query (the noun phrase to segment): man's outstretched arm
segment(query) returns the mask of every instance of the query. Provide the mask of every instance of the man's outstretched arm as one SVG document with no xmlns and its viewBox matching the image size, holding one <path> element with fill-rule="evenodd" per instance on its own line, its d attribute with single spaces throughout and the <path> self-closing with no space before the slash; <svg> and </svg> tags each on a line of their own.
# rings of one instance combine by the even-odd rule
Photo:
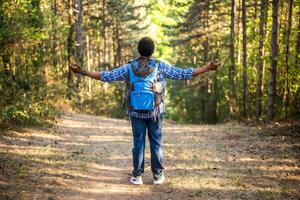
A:
<svg viewBox="0 0 300 200">
<path fill-rule="evenodd" d="M 167 63 L 161 62 L 160 65 L 160 69 L 164 77 L 169 79 L 180 80 L 184 80 L 191 79 L 191 78 L 212 70 L 216 70 L 218 67 L 222 65 L 222 63 L 218 61 L 213 61 L 204 66 L 199 68 L 181 68 L 166 64 Z"/>
<path fill-rule="evenodd" d="M 120 66 L 120 67 L 110 71 L 92 72 L 86 70 L 80 67 L 79 65 L 75 64 L 70 64 L 69 66 L 72 72 L 73 71 L 75 73 L 81 74 L 97 80 L 100 80 L 104 82 L 121 81 L 126 79 L 128 68 L 127 64 Z"/>
<path fill-rule="evenodd" d="M 193 73 L 193 77 L 198 76 L 201 74 L 202 74 L 209 71 L 215 70 L 224 63 L 221 62 L 216 60 L 213 61 L 204 66 L 203 67 L 194 69 Z"/>
<path fill-rule="evenodd" d="M 91 72 L 84 69 L 77 64 L 76 63 L 74 64 L 70 64 L 69 67 L 72 72 L 86 76 L 87 76 L 94 79 L 99 80 L 101 79 L 100 72 Z"/>
</svg>

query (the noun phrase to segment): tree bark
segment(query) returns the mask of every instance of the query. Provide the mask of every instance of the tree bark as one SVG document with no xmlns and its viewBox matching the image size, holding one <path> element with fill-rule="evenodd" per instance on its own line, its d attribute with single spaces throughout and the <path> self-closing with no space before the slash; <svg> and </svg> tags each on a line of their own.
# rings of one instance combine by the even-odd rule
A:
<svg viewBox="0 0 300 200">
<path fill-rule="evenodd" d="M 209 117 L 210 119 L 209 113 L 210 109 L 209 100 L 209 95 L 210 95 L 208 91 L 209 86 L 209 82 L 208 77 L 204 77 L 205 79 L 205 83 L 203 87 L 202 85 L 202 89 L 204 94 L 203 108 L 204 108 L 202 115 L 203 113 L 203 121 L 207 123 L 208 121 L 209 123 Z M 206 38 L 205 36 L 205 41 L 203 43 L 204 53 L 203 58 L 204 56 L 204 63 L 205 65 L 208 61 L 209 43 L 207 36 Z"/>
<path fill-rule="evenodd" d="M 102 20 L 103 32 L 102 30 L 103 36 L 103 59 L 104 57 L 103 63 L 105 67 L 104 71 L 105 70 L 108 70 L 108 46 L 107 48 L 108 40 L 107 32 L 106 9 L 106 0 L 102 0 Z M 106 81 L 103 85 L 104 94 L 105 93 L 108 91 L 108 84 Z"/>
<path fill-rule="evenodd" d="M 235 39 L 235 0 L 231 0 L 231 16 L 230 35 L 230 62 L 231 62 L 228 69 L 229 90 L 229 95 L 228 93 L 229 99 L 229 105 L 230 115 L 231 117 L 236 115 L 236 101 L 235 82 L 235 47 L 234 43 Z"/>
<path fill-rule="evenodd" d="M 76 63 L 81 66 L 83 65 L 83 48 L 82 29 L 83 11 L 83 5 L 82 0 L 76 0 L 76 7 L 75 5 L 76 11 L 75 10 L 76 16 L 75 26 L 76 38 Z M 77 75 L 77 81 L 76 86 L 78 103 L 79 102 L 81 101 L 80 95 L 81 85 L 81 75 Z"/>
<path fill-rule="evenodd" d="M 285 37 L 285 46 L 286 44 L 285 51 L 285 70 L 286 70 L 285 75 L 285 79 L 284 98 L 284 107 L 285 116 L 286 120 L 288 116 L 288 112 L 290 97 L 289 78 L 289 71 L 290 45 L 290 39 L 292 23 L 293 5 L 294 0 L 289 0 L 288 11 L 288 23 L 286 32 Z"/>
<path fill-rule="evenodd" d="M 72 57 L 74 53 L 74 48 L 73 46 L 74 42 L 73 40 L 74 26 L 72 18 L 72 9 L 73 5 L 72 0 L 69 0 L 69 4 L 68 10 L 69 8 L 68 15 L 68 22 L 70 25 L 70 26 L 67 39 L 67 63 L 68 65 L 72 63 Z M 67 97 L 70 101 L 73 95 L 73 84 L 72 73 L 68 66 L 67 83 Z"/>
<path fill-rule="evenodd" d="M 272 29 L 271 50 L 271 58 L 270 56 L 271 62 L 270 70 L 269 85 L 268 106 L 268 120 L 273 120 L 274 117 L 276 112 L 275 110 L 276 90 L 276 77 L 277 73 L 278 55 L 278 29 L 279 23 L 278 19 L 279 9 L 279 0 L 272 0 Z"/>
<path fill-rule="evenodd" d="M 52 8 L 51 27 L 51 35 L 52 33 L 51 42 L 51 53 L 52 59 L 51 57 L 52 62 L 52 66 L 55 71 L 57 71 L 57 26 L 56 22 L 57 10 L 57 4 L 56 0 L 53 0 L 52 5 L 51 4 Z"/>
<path fill-rule="evenodd" d="M 243 37 L 243 96 L 243 108 L 242 113 L 243 117 L 247 117 L 247 85 L 248 81 L 247 70 L 247 45 L 246 20 L 246 0 L 242 0 L 242 23 L 243 33 L 242 31 Z"/>
<path fill-rule="evenodd" d="M 90 43 L 89 36 L 87 33 L 86 37 L 87 53 L 87 65 L 88 71 L 91 71 L 90 58 Z M 90 77 L 88 80 L 88 94 L 90 98 L 92 95 L 92 81 Z"/>
<path fill-rule="evenodd" d="M 295 61 L 295 65 L 298 70 L 300 69 L 300 31 L 298 31 L 296 45 L 296 52 Z M 300 5 L 299 5 L 300 3 L 298 3 L 298 30 L 300 30 Z"/>
<path fill-rule="evenodd" d="M 262 104 L 263 84 L 263 74 L 264 62 L 263 58 L 264 54 L 264 44 L 266 32 L 265 28 L 267 23 L 268 0 L 261 0 L 260 9 L 260 14 L 259 33 L 259 42 L 258 46 L 257 69 L 257 75 L 256 94 L 256 117 L 260 117 L 262 113 Z"/>
<path fill-rule="evenodd" d="M 209 101 L 210 97 L 209 86 L 210 88 L 210 82 L 208 77 L 206 75 L 205 79 L 205 83 L 202 89 L 204 94 L 203 102 L 203 106 L 204 110 L 202 111 L 203 117 L 202 116 L 204 122 L 209 123 L 211 118 L 210 116 L 211 106 Z M 205 34 L 209 28 L 209 0 L 206 0 L 204 3 L 204 9 L 203 14 L 204 16 L 203 27 Z M 208 35 L 205 35 L 203 43 L 203 59 L 205 65 L 208 62 L 209 58 L 209 40 Z"/>
<path fill-rule="evenodd" d="M 99 68 L 101 64 L 103 55 L 103 51 L 101 47 L 101 32 L 100 34 L 101 23 L 97 24 L 99 25 L 97 32 L 97 49 L 96 47 L 97 55 L 96 53 L 97 57 L 97 68 L 98 70 L 101 68 Z"/>
<path fill-rule="evenodd" d="M 241 61 L 241 57 L 240 38 L 241 33 L 240 35 L 241 24 L 240 26 L 241 22 L 241 0 L 238 0 L 238 4 L 237 11 L 238 9 L 237 16 L 237 29 L 236 33 L 237 33 L 236 37 L 237 39 L 237 43 L 235 48 L 237 48 L 237 65 L 240 65 Z M 239 77 L 238 74 L 237 77 Z M 238 81 L 237 79 L 236 81 Z"/>
</svg>

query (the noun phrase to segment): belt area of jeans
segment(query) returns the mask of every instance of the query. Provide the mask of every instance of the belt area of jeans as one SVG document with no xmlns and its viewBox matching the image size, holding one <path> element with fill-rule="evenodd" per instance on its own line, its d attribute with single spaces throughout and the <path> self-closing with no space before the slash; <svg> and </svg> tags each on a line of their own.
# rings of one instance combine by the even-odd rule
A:
<svg viewBox="0 0 300 200">
<path fill-rule="evenodd" d="M 142 114 L 148 114 L 152 112 L 151 110 L 131 110 L 134 112 Z"/>
</svg>

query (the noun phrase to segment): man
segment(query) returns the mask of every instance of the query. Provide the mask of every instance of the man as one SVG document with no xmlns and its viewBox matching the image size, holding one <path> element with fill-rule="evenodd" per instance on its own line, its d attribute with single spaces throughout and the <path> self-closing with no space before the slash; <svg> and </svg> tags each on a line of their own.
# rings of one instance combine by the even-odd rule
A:
<svg viewBox="0 0 300 200">
<path fill-rule="evenodd" d="M 155 48 L 154 42 L 148 37 L 143 37 L 138 44 L 138 50 L 140 57 L 111 71 L 91 72 L 87 71 L 76 64 L 71 64 L 70 69 L 75 73 L 79 73 L 88 77 L 106 82 L 117 81 L 126 81 L 129 86 L 128 112 L 131 121 L 133 136 L 133 147 L 132 151 L 133 161 L 133 168 L 132 175 L 130 182 L 134 184 L 143 184 L 141 175 L 144 173 L 144 162 L 145 140 L 146 131 L 148 130 L 148 136 L 150 145 L 151 159 L 151 170 L 153 174 L 154 184 L 162 184 L 165 179 L 163 169 L 163 160 L 161 144 L 162 128 L 162 121 L 164 112 L 163 93 L 161 88 L 158 93 L 156 83 L 160 82 L 162 87 L 164 87 L 164 79 L 186 80 L 211 70 L 216 70 L 222 63 L 214 61 L 200 68 L 178 68 L 156 60 L 151 58 Z M 161 98 L 157 101 L 157 97 L 160 92 Z"/>
</svg>

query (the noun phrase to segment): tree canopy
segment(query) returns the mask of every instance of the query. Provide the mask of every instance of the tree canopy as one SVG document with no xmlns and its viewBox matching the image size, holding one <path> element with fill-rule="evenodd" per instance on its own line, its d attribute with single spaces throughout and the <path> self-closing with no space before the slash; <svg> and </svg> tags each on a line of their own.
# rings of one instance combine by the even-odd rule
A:
<svg viewBox="0 0 300 200">
<path fill-rule="evenodd" d="M 224 61 L 224 66 L 215 72 L 185 82 L 167 81 L 167 117 L 178 122 L 195 123 L 217 123 L 228 119 L 243 120 L 257 120 L 261 121 L 272 120 L 300 119 L 300 64 L 299 60 L 300 42 L 300 0 L 281 1 L 277 0 L 232 0 L 228 1 L 210 0 L 167 0 L 147 1 L 94 0 L 90 1 L 80 0 L 6 0 L 0 2 L 0 111 L 1 122 L 34 123 L 55 117 L 60 109 L 70 109 L 95 114 L 123 118 L 125 113 L 122 107 L 124 83 L 107 84 L 76 76 L 69 71 L 68 64 L 75 62 L 92 71 L 110 70 L 127 63 L 130 59 L 138 57 L 137 42 L 142 36 L 151 36 L 156 44 L 155 57 L 179 67 L 200 67 L 217 58 Z"/>
</svg>

